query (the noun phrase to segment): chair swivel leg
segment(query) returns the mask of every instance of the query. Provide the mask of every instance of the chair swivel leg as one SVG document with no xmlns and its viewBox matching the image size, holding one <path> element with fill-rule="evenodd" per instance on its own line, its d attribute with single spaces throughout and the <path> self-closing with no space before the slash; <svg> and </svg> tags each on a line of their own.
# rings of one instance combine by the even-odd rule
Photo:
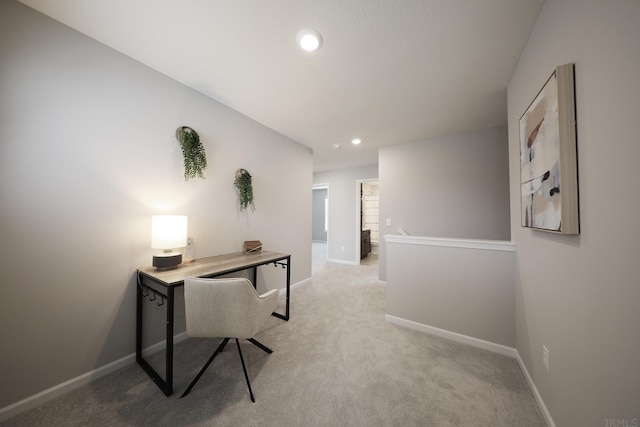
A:
<svg viewBox="0 0 640 427">
<path fill-rule="evenodd" d="M 263 344 L 253 338 L 249 338 L 248 341 L 255 345 L 267 353 L 270 354 L 273 352 L 270 348 L 267 347 Z"/>
<path fill-rule="evenodd" d="M 251 401 L 255 403 L 255 399 L 252 390 L 250 382 L 245 364 L 238 339 L 236 337 L 236 342 L 237 346 L 245 377 L 247 385 L 249 390 Z"/>
<path fill-rule="evenodd" d="M 194 386 L 209 366 L 217 355 L 222 351 L 228 342 L 230 338 L 225 338 L 218 347 L 213 354 L 206 363 L 201 370 L 190 384 L 183 394 L 179 397 L 182 398 L 188 395 Z"/>
</svg>

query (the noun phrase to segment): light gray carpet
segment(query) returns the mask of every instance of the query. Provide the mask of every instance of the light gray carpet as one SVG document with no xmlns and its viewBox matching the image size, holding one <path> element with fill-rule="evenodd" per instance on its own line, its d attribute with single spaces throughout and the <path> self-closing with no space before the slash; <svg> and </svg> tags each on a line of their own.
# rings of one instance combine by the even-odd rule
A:
<svg viewBox="0 0 640 427">
<path fill-rule="evenodd" d="M 291 319 L 288 323 L 273 317 L 256 338 L 275 351 L 270 356 L 248 343 L 242 345 L 257 402 L 250 401 L 235 345 L 229 344 L 185 399 L 178 397 L 218 344 L 218 339 L 186 339 L 175 348 L 175 394 L 166 398 L 137 365 L 132 365 L 7 421 L 6 426 L 391 426 L 546 426 L 516 361 L 510 358 L 413 331 L 385 322 L 385 286 L 377 280 L 377 263 L 370 262 L 360 267 L 327 263 L 314 258 L 313 284 L 292 290 Z"/>
</svg>

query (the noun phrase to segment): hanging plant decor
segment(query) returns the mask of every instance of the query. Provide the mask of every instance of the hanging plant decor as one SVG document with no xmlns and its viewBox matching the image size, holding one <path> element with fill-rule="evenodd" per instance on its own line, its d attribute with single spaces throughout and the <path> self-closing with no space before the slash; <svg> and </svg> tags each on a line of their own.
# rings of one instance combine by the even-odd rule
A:
<svg viewBox="0 0 640 427">
<path fill-rule="evenodd" d="M 255 210 L 254 199 L 252 184 L 252 178 L 248 171 L 244 169 L 237 169 L 235 176 L 234 186 L 238 194 L 240 205 L 240 210 L 243 211 L 247 209 L 247 207 L 251 206 L 253 212 Z"/>
<path fill-rule="evenodd" d="M 201 143 L 197 132 L 191 128 L 186 126 L 177 127 L 176 135 L 181 147 L 184 159 L 184 173 L 185 181 L 195 177 L 204 178 L 203 171 L 207 166 L 207 162 L 204 148 Z"/>
</svg>

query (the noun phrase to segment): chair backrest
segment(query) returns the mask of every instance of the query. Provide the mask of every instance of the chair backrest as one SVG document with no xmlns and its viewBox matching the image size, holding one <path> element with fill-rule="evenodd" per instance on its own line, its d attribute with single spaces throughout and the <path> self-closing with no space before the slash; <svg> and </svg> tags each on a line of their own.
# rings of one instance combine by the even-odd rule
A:
<svg viewBox="0 0 640 427">
<path fill-rule="evenodd" d="M 251 338 L 258 332 L 261 326 L 275 309 L 277 304 L 277 289 L 260 296 L 248 279 L 242 278 L 209 279 L 199 278 L 187 278 L 185 282 L 184 290 L 186 323 L 187 335 L 194 337 L 225 337 L 246 339 Z"/>
</svg>

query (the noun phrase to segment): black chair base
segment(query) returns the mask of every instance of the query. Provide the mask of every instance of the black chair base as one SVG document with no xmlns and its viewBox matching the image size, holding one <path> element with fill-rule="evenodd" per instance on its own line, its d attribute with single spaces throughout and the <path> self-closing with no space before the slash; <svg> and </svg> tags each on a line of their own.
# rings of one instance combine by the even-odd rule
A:
<svg viewBox="0 0 640 427">
<path fill-rule="evenodd" d="M 181 396 L 180 398 L 187 396 L 200 378 L 201 377 L 218 354 L 223 350 L 231 338 L 225 338 L 220 344 L 212 355 Z M 236 343 L 248 389 L 250 394 L 251 401 L 255 403 L 255 399 L 252 390 L 246 367 L 238 339 L 235 338 Z M 272 350 L 253 338 L 247 340 L 267 353 L 271 355 Z"/>
</svg>

